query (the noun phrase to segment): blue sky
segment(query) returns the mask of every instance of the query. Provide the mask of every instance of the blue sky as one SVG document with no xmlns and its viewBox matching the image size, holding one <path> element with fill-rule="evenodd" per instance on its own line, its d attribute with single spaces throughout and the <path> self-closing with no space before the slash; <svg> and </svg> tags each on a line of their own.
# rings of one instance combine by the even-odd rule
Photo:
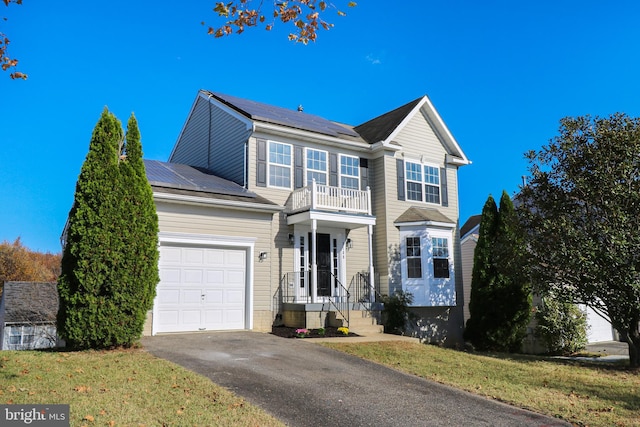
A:
<svg viewBox="0 0 640 427">
<path fill-rule="evenodd" d="M 12 40 L 10 53 L 21 60 L 19 70 L 30 74 L 27 81 L 13 81 L 0 73 L 0 241 L 20 239 L 33 250 L 59 252 L 59 237 L 72 203 L 77 177 L 87 152 L 91 133 L 105 105 L 125 124 L 132 111 L 139 121 L 145 158 L 166 161 L 199 88 L 206 89 L 293 109 L 302 104 L 306 112 L 355 125 L 427 94 L 473 164 L 459 169 L 460 222 L 480 211 L 489 193 L 498 199 L 503 189 L 513 195 L 527 170 L 523 152 L 540 147 L 556 134 L 561 117 L 587 114 L 604 116 L 618 111 L 640 117 L 640 24 L 640 1 L 560 1 L 414 1 L 394 2 L 361 0 L 345 17 L 331 16 L 336 28 L 321 32 L 316 43 L 305 46 L 287 42 L 285 26 L 278 24 L 273 32 L 256 29 L 220 40 L 209 37 L 200 22 L 219 23 L 211 10 L 215 1 L 123 1 L 97 2 L 72 0 L 61 2 L 24 0 L 23 6 L 0 7 L 0 15 L 9 18 L 0 27 Z"/>
</svg>

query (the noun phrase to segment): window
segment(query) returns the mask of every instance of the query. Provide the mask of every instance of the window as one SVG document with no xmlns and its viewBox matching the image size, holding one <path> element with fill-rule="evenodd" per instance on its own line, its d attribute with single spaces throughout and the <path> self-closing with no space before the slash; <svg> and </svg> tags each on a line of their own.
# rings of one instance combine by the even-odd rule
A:
<svg viewBox="0 0 640 427">
<path fill-rule="evenodd" d="M 327 152 L 311 149 L 306 149 L 306 163 L 307 185 L 311 185 L 313 180 L 315 179 L 316 183 L 326 185 L 327 183 Z"/>
<path fill-rule="evenodd" d="M 420 164 L 407 162 L 406 165 L 406 177 L 407 195 L 407 199 L 412 200 L 423 201 L 422 190 L 422 168 Z"/>
<path fill-rule="evenodd" d="M 35 339 L 35 328 L 31 326 L 12 326 L 9 331 L 9 344 L 19 346 L 30 346 L 34 343 Z"/>
<path fill-rule="evenodd" d="M 300 236 L 299 242 L 300 250 L 299 248 L 300 254 L 299 262 L 300 276 L 300 288 L 304 289 L 306 285 L 305 281 L 307 266 L 307 262 L 305 256 L 305 240 L 304 236 Z"/>
<path fill-rule="evenodd" d="M 341 181 L 340 183 L 342 188 L 350 189 L 354 189 L 358 190 L 360 188 L 359 181 L 359 158 L 355 157 L 340 155 L 340 171 Z"/>
<path fill-rule="evenodd" d="M 407 200 L 421 201 L 422 202 L 440 204 L 440 183 L 439 168 L 437 167 L 406 161 L 405 166 L 406 194 Z"/>
<path fill-rule="evenodd" d="M 440 204 L 440 185 L 439 168 L 425 165 L 424 167 L 425 189 L 425 201 L 428 203 L 433 203 Z"/>
<path fill-rule="evenodd" d="M 434 237 L 432 239 L 433 262 L 434 270 L 434 278 L 449 278 L 449 257 L 448 238 Z"/>
<path fill-rule="evenodd" d="M 407 272 L 407 278 L 422 278 L 422 261 L 420 241 L 420 237 L 406 237 L 406 250 Z"/>
<path fill-rule="evenodd" d="M 271 186 L 287 188 L 291 188 L 292 152 L 292 148 L 290 145 L 269 141 L 268 169 L 269 173 L 269 185 Z"/>
</svg>

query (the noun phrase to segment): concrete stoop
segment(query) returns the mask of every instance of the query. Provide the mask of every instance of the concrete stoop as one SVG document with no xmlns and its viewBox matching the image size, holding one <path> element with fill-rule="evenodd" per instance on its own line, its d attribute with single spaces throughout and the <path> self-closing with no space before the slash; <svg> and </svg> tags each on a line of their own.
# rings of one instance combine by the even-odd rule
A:
<svg viewBox="0 0 640 427">
<path fill-rule="evenodd" d="M 383 325 L 378 324 L 377 318 L 371 316 L 371 313 L 367 311 L 354 310 L 349 313 L 349 331 L 362 336 L 369 336 L 383 333 Z"/>
</svg>

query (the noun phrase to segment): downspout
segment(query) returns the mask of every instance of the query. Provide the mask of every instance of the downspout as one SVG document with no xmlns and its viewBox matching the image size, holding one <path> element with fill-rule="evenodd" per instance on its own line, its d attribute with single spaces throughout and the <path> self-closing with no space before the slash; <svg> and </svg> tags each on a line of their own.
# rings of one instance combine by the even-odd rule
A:
<svg viewBox="0 0 640 427">
<path fill-rule="evenodd" d="M 211 158 L 211 138 L 212 130 L 211 132 L 212 118 L 212 112 L 211 101 L 212 95 L 210 94 L 209 93 L 208 98 L 209 117 L 208 130 L 208 142 L 207 151 L 208 149 L 207 156 L 207 169 L 211 171 L 211 166 L 210 162 Z"/>
<path fill-rule="evenodd" d="M 244 156 L 243 169 L 244 167 L 243 176 L 243 188 L 248 189 L 248 175 L 247 177 L 248 169 L 248 143 L 249 142 L 245 141 L 244 146 Z"/>
</svg>

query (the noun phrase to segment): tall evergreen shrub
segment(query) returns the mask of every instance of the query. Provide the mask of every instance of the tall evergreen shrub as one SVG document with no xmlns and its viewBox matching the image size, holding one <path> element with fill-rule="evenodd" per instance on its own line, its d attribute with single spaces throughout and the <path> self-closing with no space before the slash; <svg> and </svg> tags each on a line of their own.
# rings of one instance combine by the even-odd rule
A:
<svg viewBox="0 0 640 427">
<path fill-rule="evenodd" d="M 145 176 L 139 132 L 134 117 L 129 123 L 126 143 L 118 119 L 105 108 L 93 132 L 88 153 L 77 182 L 73 206 L 68 219 L 66 241 L 62 261 L 62 271 L 58 283 L 60 306 L 58 317 L 58 332 L 70 348 L 78 349 L 129 346 L 139 339 L 147 311 L 151 306 L 158 278 L 157 219 L 149 185 Z"/>
<path fill-rule="evenodd" d="M 491 321 L 493 313 L 490 291 L 496 275 L 494 260 L 492 254 L 492 246 L 496 232 L 498 220 L 498 209 L 493 197 L 489 195 L 483 209 L 479 229 L 479 234 L 474 253 L 469 309 L 470 317 L 467 321 L 464 333 L 464 339 L 472 343 L 476 348 L 481 349 L 487 347 L 486 338 L 484 332 L 487 328 L 487 323 Z"/>
<path fill-rule="evenodd" d="M 494 199 L 490 196 L 485 204 L 480 225 L 480 233 L 474 255 L 474 263 L 472 275 L 471 294 L 469 305 L 470 316 L 463 336 L 479 350 L 518 351 L 526 334 L 526 329 L 530 319 L 531 307 L 531 290 L 526 277 L 523 259 L 524 253 L 524 245 L 522 235 L 518 227 L 518 221 L 513 204 L 507 193 L 503 191 L 498 212 Z"/>
</svg>

